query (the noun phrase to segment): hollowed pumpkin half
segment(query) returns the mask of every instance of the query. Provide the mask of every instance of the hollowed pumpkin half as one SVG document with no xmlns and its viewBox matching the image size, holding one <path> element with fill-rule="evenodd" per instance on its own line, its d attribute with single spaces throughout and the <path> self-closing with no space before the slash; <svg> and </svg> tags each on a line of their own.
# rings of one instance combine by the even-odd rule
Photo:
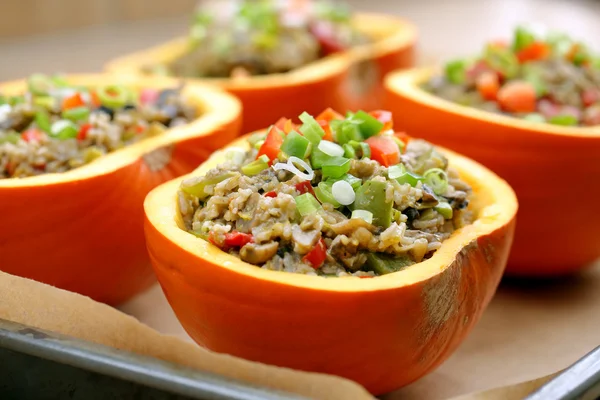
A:
<svg viewBox="0 0 600 400">
<path fill-rule="evenodd" d="M 243 102 L 243 131 L 247 132 L 263 128 L 282 116 L 294 118 L 304 111 L 316 115 L 328 106 L 337 109 L 375 109 L 381 107 L 384 93 L 383 84 L 383 76 L 394 69 L 411 67 L 414 62 L 414 49 L 417 35 L 416 28 L 404 19 L 386 15 L 360 13 L 355 18 L 355 25 L 374 40 L 371 44 L 358 46 L 344 52 L 332 55 L 286 73 L 266 75 L 240 79 L 201 79 L 220 86 L 237 96 Z M 108 63 L 106 67 L 108 71 L 120 74 L 143 74 L 142 66 L 158 63 L 168 63 L 187 50 L 188 38 L 182 37 L 150 49 L 124 56 Z"/>
<path fill-rule="evenodd" d="M 116 305 L 150 285 L 154 279 L 145 247 L 143 228 L 143 201 L 148 192 L 159 184 L 191 171 L 213 151 L 238 135 L 241 109 L 239 102 L 231 95 L 204 85 L 188 84 L 183 91 L 199 112 L 199 118 L 187 125 L 171 129 L 160 135 L 113 152 L 85 166 L 62 173 L 55 173 L 19 179 L 0 179 L 0 208 L 3 212 L 0 221 L 0 269 L 6 272 L 40 281 L 89 296 L 96 300 Z M 103 75 L 68 76 L 72 84 L 93 87 L 110 83 L 120 83 L 134 87 L 164 88 L 177 86 L 179 81 L 167 79 L 120 79 Z M 7 93 L 21 93 L 25 88 L 25 82 L 12 82 L 1 86 L 0 91 Z"/>
<path fill-rule="evenodd" d="M 502 115 L 498 115 L 453 103 L 437 97 L 420 88 L 421 84 L 429 79 L 435 71 L 430 68 L 390 74 L 386 81 L 387 94 L 386 107 L 393 112 L 395 127 L 459 152 L 484 164 L 509 182 L 517 194 L 520 204 L 515 241 L 507 269 L 507 274 L 535 276 L 558 275 L 576 271 L 600 256 L 600 215 L 594 208 L 600 193 L 600 164 L 597 159 L 600 154 L 600 127 L 563 127 L 530 122 Z"/>
<path fill-rule="evenodd" d="M 475 194 L 471 206 L 477 218 L 474 223 L 454 233 L 430 259 L 398 272 L 369 279 L 349 278 L 328 278 L 264 270 L 247 263 L 182 230 L 183 223 L 177 208 L 176 195 L 181 179 L 166 183 L 151 192 L 145 202 L 145 230 L 150 257 L 158 279 L 169 302 L 183 326 L 195 341 L 212 350 L 270 364 L 343 376 L 357 381 L 374 394 L 382 394 L 407 384 L 430 372 L 452 353 L 479 319 L 495 291 L 505 267 L 513 236 L 517 206 L 516 198 L 510 187 L 493 173 L 476 163 L 454 153 L 446 152 L 452 164 L 460 170 L 463 179 L 473 186 Z M 194 174 L 202 174 L 222 161 L 222 153 L 217 153 Z"/>
</svg>

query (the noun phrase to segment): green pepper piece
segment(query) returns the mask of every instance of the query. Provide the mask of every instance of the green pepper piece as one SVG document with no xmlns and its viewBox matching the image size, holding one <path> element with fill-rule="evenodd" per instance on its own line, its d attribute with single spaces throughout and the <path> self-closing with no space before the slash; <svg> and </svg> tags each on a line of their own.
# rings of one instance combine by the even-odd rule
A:
<svg viewBox="0 0 600 400">
<path fill-rule="evenodd" d="M 303 124 L 300 128 L 301 133 L 316 147 L 319 143 L 325 134 L 325 132 L 318 122 L 311 115 L 304 111 L 299 117 L 299 118 Z"/>
<path fill-rule="evenodd" d="M 43 74 L 38 73 L 30 75 L 27 81 L 28 85 L 28 89 L 32 94 L 37 95 L 47 95 L 54 85 L 49 77 Z"/>
<path fill-rule="evenodd" d="M 408 255 L 394 256 L 383 253 L 367 253 L 367 258 L 366 265 L 368 269 L 379 275 L 383 275 L 399 271 L 415 263 Z"/>
<path fill-rule="evenodd" d="M 383 129 L 384 124 L 374 117 L 364 111 L 358 110 L 351 118 L 356 121 L 361 121 L 357 124 L 363 139 L 364 140 L 379 133 Z"/>
<path fill-rule="evenodd" d="M 356 159 L 357 157 L 356 151 L 352 146 L 347 143 L 342 146 L 344 150 L 344 157 L 352 159 Z"/>
<path fill-rule="evenodd" d="M 529 31 L 525 27 L 520 26 L 515 29 L 515 34 L 512 46 L 513 51 L 517 52 L 529 46 L 534 43 L 536 39 L 534 35 Z"/>
<path fill-rule="evenodd" d="M 567 114 L 563 114 L 561 115 L 557 115 L 552 117 L 548 119 L 548 122 L 555 125 L 566 126 L 574 126 L 578 125 L 579 122 L 577 117 L 572 115 Z"/>
<path fill-rule="evenodd" d="M 410 184 L 413 188 L 417 185 L 419 181 L 423 181 L 425 177 L 422 177 L 407 170 L 403 163 L 398 165 L 392 166 L 388 168 L 388 177 L 391 179 L 396 179 L 397 182 L 401 184 Z"/>
<path fill-rule="evenodd" d="M 380 226 L 386 228 L 391 224 L 392 218 L 393 201 L 386 201 L 387 182 L 368 180 L 356 191 L 356 198 L 352 208 L 370 211 L 373 215 L 373 225 Z"/>
<path fill-rule="evenodd" d="M 297 157 L 301 159 L 305 159 L 310 154 L 311 146 L 311 142 L 305 137 L 294 131 L 291 131 L 285 138 L 284 142 L 281 146 L 281 151 L 282 151 L 289 156 L 293 156 Z"/>
<path fill-rule="evenodd" d="M 51 129 L 51 122 L 49 113 L 45 110 L 44 109 L 37 111 L 34 118 L 36 125 L 37 123 L 38 128 L 47 133 L 50 133 Z"/>
<path fill-rule="evenodd" d="M 362 180 L 350 174 L 346 174 L 338 178 L 330 178 L 326 180 L 326 184 L 332 185 L 336 182 L 342 180 L 348 182 L 352 187 L 355 191 L 362 185 Z"/>
<path fill-rule="evenodd" d="M 4 134 L 4 136 L 0 136 L 0 144 L 8 143 L 15 144 L 20 140 L 21 136 L 20 134 L 15 131 L 10 131 Z"/>
<path fill-rule="evenodd" d="M 434 207 L 434 210 L 438 212 L 440 214 L 446 219 L 452 219 L 453 215 L 453 210 L 449 203 L 445 202 L 439 202 L 437 206 Z"/>
<path fill-rule="evenodd" d="M 332 185 L 327 182 L 320 182 L 317 187 L 314 188 L 315 195 L 321 203 L 330 203 L 336 208 L 340 207 L 341 205 L 334 197 L 332 193 Z"/>
<path fill-rule="evenodd" d="M 466 74 L 467 64 L 465 60 L 455 60 L 447 63 L 445 67 L 445 76 L 448 81 L 454 84 L 461 84 L 465 82 L 466 78 Z"/>
<path fill-rule="evenodd" d="M 484 55 L 484 59 L 492 69 L 502 74 L 507 79 L 511 79 L 516 77 L 519 71 L 519 61 L 515 54 L 509 49 L 497 47 L 499 46 L 487 45 Z"/>
<path fill-rule="evenodd" d="M 63 140 L 71 139 L 76 137 L 79 131 L 78 126 L 71 121 L 67 120 L 58 120 L 52 124 L 49 132 L 50 136 L 58 139 Z"/>
<path fill-rule="evenodd" d="M 330 178 L 338 178 L 344 175 L 350 170 L 351 166 L 351 160 L 343 157 L 328 157 L 330 158 L 323 163 L 322 168 L 323 179 Z"/>
<path fill-rule="evenodd" d="M 66 119 L 73 121 L 77 121 L 86 120 L 89 116 L 91 111 L 88 107 L 83 106 L 77 107 L 69 109 L 63 110 L 61 116 Z"/>
<path fill-rule="evenodd" d="M 337 144 L 343 145 L 352 141 L 358 142 L 362 140 L 362 135 L 358 126 L 355 121 L 343 120 L 330 120 L 330 126 L 335 136 Z"/>
<path fill-rule="evenodd" d="M 254 161 L 248 164 L 241 167 L 241 172 L 248 176 L 253 176 L 258 174 L 269 167 L 269 159 L 267 155 L 263 155 Z"/>
<path fill-rule="evenodd" d="M 325 162 L 326 162 L 331 159 L 331 156 L 323 152 L 315 146 L 312 150 L 310 157 L 311 165 L 313 169 L 321 169 Z"/>
<path fill-rule="evenodd" d="M 303 217 L 314 213 L 318 211 L 321 207 L 319 201 L 310 193 L 306 193 L 295 197 L 295 201 L 298 213 Z"/>
<path fill-rule="evenodd" d="M 181 185 L 181 190 L 185 193 L 195 196 L 202 200 L 210 196 L 205 193 L 205 187 L 211 185 L 215 185 L 235 175 L 236 174 L 232 172 L 228 172 L 221 175 L 214 177 L 209 178 L 203 177 L 196 177 L 188 179 L 183 181 Z"/>
<path fill-rule="evenodd" d="M 127 103 L 129 99 L 130 95 L 129 91 L 125 88 L 121 86 L 117 85 L 108 85 L 98 89 L 97 92 L 98 97 L 103 106 L 113 109 L 124 107 Z"/>
</svg>

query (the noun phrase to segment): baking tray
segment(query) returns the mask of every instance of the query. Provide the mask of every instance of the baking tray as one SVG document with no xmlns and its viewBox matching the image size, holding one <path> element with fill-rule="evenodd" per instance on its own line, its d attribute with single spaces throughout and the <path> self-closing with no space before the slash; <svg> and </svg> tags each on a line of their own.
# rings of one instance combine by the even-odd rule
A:
<svg viewBox="0 0 600 400">
<path fill-rule="evenodd" d="M 534 392 L 528 396 L 525 400 L 595 400 L 600 399 L 600 347 L 589 353 Z"/>
<path fill-rule="evenodd" d="M 0 319 L 0 399 L 5 400 L 17 399 L 21 400 L 72 399 L 76 400 L 117 399 L 181 400 L 187 399 L 244 400 L 302 400 L 307 398 L 292 394 L 252 385 L 156 359 L 42 330 Z"/>
</svg>

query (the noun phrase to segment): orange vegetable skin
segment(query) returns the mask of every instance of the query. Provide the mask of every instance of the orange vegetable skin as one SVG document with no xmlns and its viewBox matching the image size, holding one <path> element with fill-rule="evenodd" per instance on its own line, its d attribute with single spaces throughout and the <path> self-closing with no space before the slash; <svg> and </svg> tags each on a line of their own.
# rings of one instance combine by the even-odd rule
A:
<svg viewBox="0 0 600 400">
<path fill-rule="evenodd" d="M 245 263 L 184 231 L 177 210 L 175 195 L 181 180 L 177 179 L 154 190 L 145 201 L 147 243 L 154 268 L 168 300 L 185 329 L 198 343 L 213 350 L 270 364 L 343 376 L 357 381 L 374 394 L 386 393 L 414 381 L 432 370 L 450 356 L 479 319 L 496 289 L 506 263 L 515 222 L 516 198 L 508 185 L 480 165 L 454 154 L 449 153 L 450 162 L 475 189 L 478 200 L 471 203 L 482 217 L 478 222 L 465 228 L 444 243 L 431 259 L 396 273 L 370 279 L 346 278 L 326 278 L 266 270 Z M 222 160 L 222 155 L 216 155 L 197 172 L 204 173 Z M 240 141 L 232 146 L 245 146 Z"/>
<path fill-rule="evenodd" d="M 404 73 L 394 73 L 387 79 L 388 101 L 385 108 L 393 111 L 396 129 L 402 129 L 417 137 L 421 137 L 460 152 L 488 166 L 511 184 L 518 196 L 520 205 L 515 241 L 506 274 L 524 276 L 557 276 L 575 272 L 589 265 L 600 256 L 600 215 L 589 212 L 589 208 L 565 205 L 565 189 L 582 188 L 580 192 L 588 198 L 600 198 L 600 181 L 589 178 L 600 176 L 600 164 L 595 161 L 600 153 L 600 129 L 596 127 L 563 127 L 530 122 L 511 117 L 498 115 L 448 102 L 422 90 L 419 85 L 429 79 L 433 71 L 429 69 L 418 69 Z"/>
<path fill-rule="evenodd" d="M 91 164 L 63 173 L 43 175 L 21 179 L 0 179 L 0 208 L 11 211 L 0 217 L 0 269 L 8 273 L 29 278 L 89 296 L 96 300 L 115 305 L 125 301 L 149 286 L 154 280 L 144 243 L 142 203 L 147 193 L 158 184 L 191 171 L 215 149 L 226 143 L 238 134 L 241 110 L 239 102 L 231 96 L 204 85 L 189 84 L 184 92 L 196 106 L 203 109 L 203 115 L 191 124 L 171 130 L 161 135 L 127 147 L 96 160 Z M 73 84 L 91 87 L 118 82 L 118 78 L 102 75 L 68 76 Z M 125 84 L 144 87 L 176 87 L 179 81 L 153 78 L 126 80 Z M 1 84 L 0 91 L 13 94 L 20 93 L 27 87 L 24 81 Z"/>
<path fill-rule="evenodd" d="M 329 56 L 285 74 L 275 74 L 263 76 L 243 77 L 236 79 L 205 79 L 209 82 L 216 84 L 232 93 L 242 101 L 244 112 L 243 131 L 248 132 L 264 128 L 282 116 L 297 116 L 305 111 L 314 116 L 328 107 L 341 110 L 376 109 L 382 106 L 384 93 L 383 78 L 387 72 L 400 68 L 407 68 L 413 66 L 415 59 L 416 27 L 406 20 L 393 16 L 380 14 L 358 13 L 354 18 L 355 25 L 366 34 L 373 38 L 373 43 Z M 188 43 L 188 38 L 184 37 L 158 46 L 111 61 L 106 68 L 111 72 L 122 74 L 142 74 L 143 65 L 168 62 L 184 51 Z"/>
</svg>

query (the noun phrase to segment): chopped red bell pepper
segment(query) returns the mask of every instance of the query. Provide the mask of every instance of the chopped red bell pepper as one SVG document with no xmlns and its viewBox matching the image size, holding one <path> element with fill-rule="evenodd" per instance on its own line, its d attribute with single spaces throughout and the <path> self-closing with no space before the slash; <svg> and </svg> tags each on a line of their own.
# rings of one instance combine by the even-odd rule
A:
<svg viewBox="0 0 600 400">
<path fill-rule="evenodd" d="M 407 133 L 403 132 L 396 132 L 395 131 L 394 136 L 400 140 L 401 140 L 406 146 L 411 139 L 412 139 Z"/>
<path fill-rule="evenodd" d="M 536 91 L 532 84 L 524 81 L 514 81 L 505 85 L 498 90 L 497 100 L 503 110 L 511 112 L 534 112 L 536 109 Z"/>
<path fill-rule="evenodd" d="M 298 190 L 301 194 L 310 193 L 314 196 L 315 194 L 314 190 L 310 182 L 311 181 L 302 181 L 304 182 L 297 183 L 295 186 L 296 190 Z"/>
<path fill-rule="evenodd" d="M 327 252 L 327 248 L 323 238 L 320 238 L 315 247 L 308 253 L 303 257 L 303 261 L 311 265 L 315 270 L 322 266 L 326 258 Z"/>
<path fill-rule="evenodd" d="M 253 242 L 253 235 L 236 231 L 234 231 L 226 234 L 224 242 L 225 245 L 231 247 L 242 247 L 249 243 Z"/>
<path fill-rule="evenodd" d="M 326 120 L 322 120 L 318 119 L 315 121 L 317 121 L 324 131 L 325 133 L 322 139 L 324 140 L 333 141 L 333 135 L 330 125 L 329 127 L 329 122 Z"/>
<path fill-rule="evenodd" d="M 46 135 L 41 131 L 37 129 L 33 128 L 25 131 L 21 134 L 21 138 L 26 142 L 38 142 Z"/>
<path fill-rule="evenodd" d="M 85 140 L 87 137 L 88 132 L 92 127 L 92 125 L 88 123 L 89 124 L 84 124 L 81 126 L 77 135 L 77 140 Z"/>
<path fill-rule="evenodd" d="M 96 107 L 100 107 L 101 106 L 101 102 L 99 97 L 96 92 L 97 91 L 90 91 L 90 101 L 92 105 Z"/>
<path fill-rule="evenodd" d="M 528 46 L 519 51 L 518 51 L 516 55 L 520 63 L 524 63 L 530 61 L 534 61 L 541 60 L 547 58 L 550 53 L 550 47 L 546 43 L 542 42 L 533 42 Z"/>
<path fill-rule="evenodd" d="M 264 196 L 267 197 L 273 198 L 277 197 L 277 193 L 275 191 L 272 191 L 265 193 Z"/>
<path fill-rule="evenodd" d="M 370 115 L 374 117 L 379 121 L 383 123 L 384 125 L 381 131 L 386 131 L 392 129 L 393 129 L 393 119 L 392 114 L 390 111 L 382 110 L 374 110 L 369 113 Z"/>
<path fill-rule="evenodd" d="M 152 104 L 157 102 L 160 95 L 160 93 L 158 90 L 150 88 L 145 88 L 141 90 L 140 95 L 140 103 L 143 104 Z"/>
<path fill-rule="evenodd" d="M 400 150 L 397 143 L 392 138 L 384 136 L 372 136 L 365 141 L 369 146 L 371 150 L 371 158 L 386 167 L 398 164 L 400 161 Z"/>
<path fill-rule="evenodd" d="M 267 156 L 271 162 L 276 159 L 280 151 L 281 146 L 284 140 L 281 133 L 281 130 L 275 126 L 272 126 L 269 131 L 264 142 L 260 148 L 257 155 L 257 159 L 263 154 Z"/>
<path fill-rule="evenodd" d="M 328 122 L 332 120 L 340 120 L 344 119 L 343 115 L 342 115 L 336 111 L 331 108 L 327 108 L 318 115 L 315 119 L 318 120 L 323 120 Z"/>
<path fill-rule="evenodd" d="M 86 105 L 82 97 L 79 93 L 76 93 L 71 96 L 65 98 L 62 103 L 62 110 L 66 110 Z"/>
</svg>

